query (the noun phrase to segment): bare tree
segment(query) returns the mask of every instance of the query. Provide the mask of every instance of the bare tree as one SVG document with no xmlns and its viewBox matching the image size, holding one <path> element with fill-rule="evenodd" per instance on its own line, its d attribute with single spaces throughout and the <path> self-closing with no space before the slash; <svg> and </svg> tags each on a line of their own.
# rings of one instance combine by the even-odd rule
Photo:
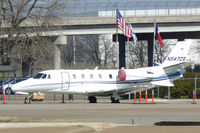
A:
<svg viewBox="0 0 200 133">
<path fill-rule="evenodd" d="M 61 9 L 61 4 L 62 6 L 61 0 L 3 0 L 3 7 L 1 11 L 3 11 L 2 17 L 6 23 L 10 24 L 10 28 L 6 29 L 3 34 L 8 34 L 8 36 L 7 40 L 2 43 L 1 44 L 2 51 L 1 54 L 3 58 L 2 60 L 7 62 L 3 62 L 3 64 L 10 64 L 11 57 L 13 57 L 11 54 L 11 49 L 16 45 L 21 45 L 16 47 L 18 51 L 22 50 L 20 58 L 21 56 L 22 69 L 26 69 L 29 70 L 29 65 L 33 62 L 32 59 L 32 55 L 33 57 L 35 51 L 40 50 L 41 50 L 40 54 L 46 52 L 43 52 L 45 47 L 42 47 L 46 44 L 45 42 L 53 43 L 49 41 L 47 41 L 52 39 L 50 39 L 44 38 L 40 36 L 40 32 L 41 30 L 46 28 L 46 30 L 48 29 L 49 21 L 49 20 L 58 16 L 57 11 L 57 10 Z M 39 26 L 35 26 L 26 28 L 19 27 L 23 24 L 25 25 L 29 23 L 30 25 L 30 23 L 38 25 Z M 34 37 L 30 37 L 28 33 L 36 33 Z M 38 50 L 33 50 L 33 48 L 35 48 Z"/>
<path fill-rule="evenodd" d="M 192 43 L 190 50 L 190 55 L 194 57 L 193 58 L 197 58 L 198 55 L 199 57 L 200 49 L 200 40 L 199 39 L 195 39 L 197 40 L 193 41 L 193 45 Z M 192 59 L 194 63 L 194 61 L 196 59 Z M 196 56 L 197 57 L 195 57 L 195 56 Z"/>
<path fill-rule="evenodd" d="M 146 65 L 147 65 L 148 55 L 147 56 L 148 51 L 147 46 L 147 42 L 145 41 L 138 41 L 136 45 L 132 42 L 130 42 L 130 61 L 132 65 L 133 66 L 138 67 L 136 66 L 143 67 Z M 164 40 L 164 47 L 161 47 L 158 42 L 156 42 L 154 52 L 154 62 L 158 63 L 162 63 L 165 59 L 169 52 L 169 48 L 174 44 L 175 44 L 175 40 Z"/>
<path fill-rule="evenodd" d="M 22 38 L 18 40 L 17 45 L 14 45 L 11 52 L 12 53 L 11 56 L 12 65 L 14 66 L 19 66 L 19 64 L 22 64 L 22 72 L 23 76 L 26 76 L 30 74 L 29 72 L 31 71 L 31 76 L 33 71 L 34 70 L 42 70 L 42 68 L 52 68 L 53 64 L 53 46 L 52 39 L 48 37 L 41 37 L 40 39 L 36 37 L 31 37 L 33 38 Z M 19 69 L 16 67 L 15 67 L 15 69 Z"/>
<path fill-rule="evenodd" d="M 61 56 L 63 63 L 64 61 L 65 68 L 70 68 L 73 64 L 72 63 L 74 60 L 73 56 L 74 58 L 74 52 L 73 48 L 74 48 L 73 44 L 73 40 L 72 36 L 68 36 L 67 39 L 67 45 L 65 45 L 61 46 Z M 76 38 L 75 40 L 75 44 L 77 44 Z"/>
<path fill-rule="evenodd" d="M 109 35 L 81 35 L 77 36 L 76 37 L 75 43 L 76 45 L 76 62 L 78 62 L 76 66 L 79 66 L 75 68 L 80 68 L 86 64 L 87 67 L 92 67 L 97 66 L 107 68 L 111 68 L 115 67 L 116 63 L 116 56 L 117 56 L 115 51 L 116 49 L 115 45 L 112 42 L 112 36 L 109 37 Z M 62 54 L 61 52 L 62 60 L 65 64 L 65 67 L 70 67 L 74 65 L 72 63 L 74 59 L 73 58 L 74 52 L 73 47 L 74 49 L 72 38 L 72 36 L 69 36 L 68 39 L 68 44 L 65 46 L 61 46 L 62 48 L 61 47 Z"/>
<path fill-rule="evenodd" d="M 116 47 L 115 44 L 113 44 L 112 40 L 112 36 L 108 35 L 100 35 L 99 40 L 99 44 L 100 42 L 99 51 L 101 52 L 99 52 L 101 59 L 102 64 L 101 62 L 102 65 L 103 63 L 104 68 L 111 68 L 115 67 L 116 63 L 116 56 L 117 56 L 115 52 Z"/>
<path fill-rule="evenodd" d="M 164 46 L 163 47 L 159 45 L 158 41 L 155 45 L 155 48 L 154 51 L 155 49 L 154 56 L 155 54 L 154 58 L 154 62 L 161 63 L 163 62 L 166 57 L 169 50 L 169 47 L 172 46 L 170 45 L 174 43 L 174 40 L 164 40 Z"/>
<path fill-rule="evenodd" d="M 100 52 L 99 49 L 99 35 L 84 35 L 82 36 L 78 36 L 77 43 L 78 43 L 76 49 L 76 53 L 77 61 L 82 62 L 88 63 L 89 65 L 89 63 L 99 66 L 101 62 L 101 60 L 99 52 Z"/>
<path fill-rule="evenodd" d="M 147 62 L 147 42 L 145 41 L 138 41 L 136 45 L 135 44 L 131 42 L 130 49 L 129 48 L 130 52 L 130 59 L 133 65 L 133 66 L 137 66 L 139 65 L 140 67 L 144 67 Z"/>
</svg>

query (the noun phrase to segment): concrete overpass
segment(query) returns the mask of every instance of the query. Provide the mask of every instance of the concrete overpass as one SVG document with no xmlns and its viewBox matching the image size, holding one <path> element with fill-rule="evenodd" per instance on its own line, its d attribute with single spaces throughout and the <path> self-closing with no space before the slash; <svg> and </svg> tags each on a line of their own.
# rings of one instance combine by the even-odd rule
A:
<svg viewBox="0 0 200 133">
<path fill-rule="evenodd" d="M 160 16 L 152 17 L 148 16 L 144 17 L 132 17 L 126 18 L 126 22 L 132 24 L 136 33 L 138 40 L 147 40 L 148 42 L 148 58 L 149 56 L 148 65 L 152 67 L 153 61 L 152 59 L 153 53 L 152 54 L 153 49 L 153 38 L 154 26 L 154 22 L 158 22 L 159 30 L 163 39 L 176 39 L 180 40 L 189 39 L 200 39 L 200 18 L 198 15 L 190 16 L 184 15 L 186 16 Z M 56 23 L 52 24 L 51 30 L 49 31 L 43 32 L 43 35 L 51 35 L 55 36 L 64 35 L 70 35 L 93 34 L 116 34 L 116 18 L 112 17 L 98 17 L 92 18 L 73 18 L 71 19 L 69 18 L 58 21 Z M 121 39 L 124 41 L 120 41 L 120 57 L 119 55 L 120 61 L 119 68 L 124 67 L 126 66 L 125 62 L 125 43 L 126 39 L 122 36 L 121 35 Z M 113 37 L 113 41 L 115 41 L 115 37 Z M 117 31 L 121 32 L 120 30 Z"/>
<path fill-rule="evenodd" d="M 176 39 L 180 40 L 187 39 L 200 39 L 200 19 L 199 15 L 182 15 L 180 16 L 135 16 L 125 18 L 126 23 L 131 23 L 138 38 L 138 40 L 148 40 L 148 56 L 149 58 L 148 65 L 151 66 L 153 62 L 152 60 L 153 52 L 152 54 L 153 44 L 154 21 L 158 24 L 161 35 L 163 39 Z M 61 36 L 62 40 L 67 41 L 62 36 L 72 35 L 95 34 L 116 34 L 116 17 L 83 17 L 81 18 L 77 17 L 72 18 L 66 18 L 53 20 L 53 19 L 49 21 L 49 28 L 44 28 L 40 29 L 40 35 L 45 36 Z M 26 28 L 27 33 L 29 36 L 33 36 L 38 33 L 29 32 L 29 28 L 36 27 L 36 28 L 42 25 L 42 20 L 25 20 L 20 26 L 20 28 Z M 120 42 L 120 48 L 119 50 L 122 54 L 118 57 L 120 57 L 120 62 L 119 67 L 125 67 L 125 47 L 124 47 L 126 39 L 122 36 L 120 36 L 121 41 Z M 3 25 L 4 28 L 8 28 L 10 27 L 8 23 L 4 22 Z M 58 51 L 56 55 L 56 60 L 60 61 L 58 57 L 60 55 Z M 4 33 L 3 37 L 7 37 L 8 35 Z M 56 68 L 60 67 L 57 62 Z M 61 41 L 57 40 L 56 44 Z M 115 37 L 113 37 L 113 41 L 115 41 Z M 119 29 L 118 31 L 122 33 Z"/>
<path fill-rule="evenodd" d="M 70 35 L 92 34 L 115 34 L 116 32 L 116 18 L 114 17 L 84 17 L 82 18 L 68 18 L 52 20 L 49 21 L 49 28 L 45 30 L 41 31 L 42 35 L 45 36 Z M 160 32 L 187 32 L 200 31 L 200 19 L 199 15 L 185 15 L 181 16 L 149 16 L 133 17 L 129 17 L 125 18 L 126 22 L 126 23 L 130 23 L 133 24 L 133 27 L 136 33 L 153 33 L 153 24 L 154 22 L 158 23 Z M 41 26 L 43 21 L 39 20 L 27 20 L 20 25 L 20 27 L 34 27 Z M 9 28 L 9 24 L 5 22 L 3 25 L 4 28 Z"/>
</svg>

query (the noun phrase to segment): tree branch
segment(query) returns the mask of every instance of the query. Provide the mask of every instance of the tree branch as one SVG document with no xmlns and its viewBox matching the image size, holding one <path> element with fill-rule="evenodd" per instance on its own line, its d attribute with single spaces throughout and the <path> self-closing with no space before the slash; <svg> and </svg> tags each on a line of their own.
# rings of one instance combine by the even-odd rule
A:
<svg viewBox="0 0 200 133">
<path fill-rule="evenodd" d="M 21 19 L 20 18 L 18 22 L 16 22 L 17 27 L 19 24 L 20 26 L 20 23 L 24 21 L 30 14 L 35 5 L 38 0 L 34 0 L 33 4 L 31 6 L 27 12 L 27 14 L 23 17 Z M 28 1 L 30 2 L 31 0 Z M 27 2 L 27 4 L 28 4 L 28 3 Z"/>
</svg>

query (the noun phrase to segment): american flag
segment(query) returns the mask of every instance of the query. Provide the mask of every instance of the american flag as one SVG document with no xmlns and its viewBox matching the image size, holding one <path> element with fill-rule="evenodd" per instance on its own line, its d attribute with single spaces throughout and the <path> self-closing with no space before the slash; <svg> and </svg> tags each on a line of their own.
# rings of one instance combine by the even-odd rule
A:
<svg viewBox="0 0 200 133">
<path fill-rule="evenodd" d="M 121 15 L 119 11 L 119 10 L 118 8 L 116 14 L 117 12 L 117 20 L 118 28 L 122 30 L 123 34 L 128 38 L 131 38 L 132 36 L 132 34 L 129 28 L 129 27 L 125 22 L 125 21 Z"/>
</svg>

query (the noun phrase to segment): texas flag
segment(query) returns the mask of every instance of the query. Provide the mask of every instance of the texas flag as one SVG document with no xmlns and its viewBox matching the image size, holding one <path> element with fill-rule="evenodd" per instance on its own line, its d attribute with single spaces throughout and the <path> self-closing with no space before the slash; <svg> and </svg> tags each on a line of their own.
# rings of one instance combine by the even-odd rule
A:
<svg viewBox="0 0 200 133">
<path fill-rule="evenodd" d="M 161 37 L 160 33 L 159 33 L 157 24 L 156 23 L 155 35 L 156 35 L 159 42 L 161 46 L 164 46 L 164 44 Z"/>
</svg>

